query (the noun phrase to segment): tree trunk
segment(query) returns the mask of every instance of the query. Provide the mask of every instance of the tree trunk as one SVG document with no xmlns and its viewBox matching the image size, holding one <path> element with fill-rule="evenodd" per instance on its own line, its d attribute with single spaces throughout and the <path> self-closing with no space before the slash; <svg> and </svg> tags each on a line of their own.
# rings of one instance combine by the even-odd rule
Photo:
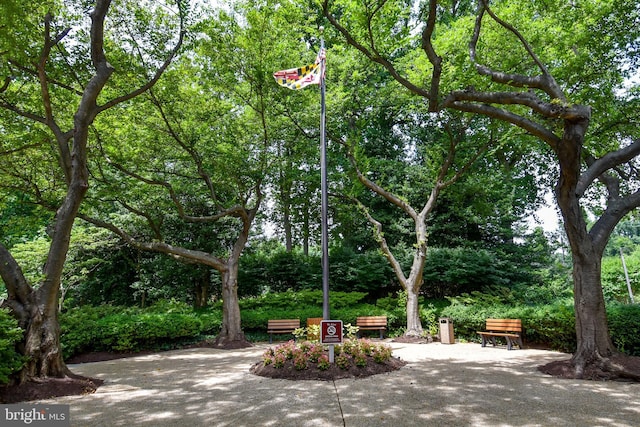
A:
<svg viewBox="0 0 640 427">
<path fill-rule="evenodd" d="M 560 176 L 556 189 L 557 198 L 570 247 L 573 265 L 574 298 L 576 322 L 577 349 L 571 361 L 574 368 L 576 377 L 581 378 L 587 366 L 595 363 L 601 365 L 607 357 L 615 353 L 609 334 L 603 293 L 601 285 L 601 263 L 602 251 L 596 248 L 588 231 L 576 189 L 581 171 L 581 153 L 585 133 L 589 123 L 589 111 L 585 111 L 574 120 L 565 120 L 563 139 L 556 149 L 560 167 Z"/>
<path fill-rule="evenodd" d="M 194 291 L 195 296 L 194 301 L 194 308 L 200 308 L 205 307 L 207 304 L 209 291 L 210 279 L 210 272 L 208 268 L 200 268 L 202 274 L 199 281 L 196 283 Z"/>
<path fill-rule="evenodd" d="M 418 337 L 422 336 L 423 328 L 421 322 L 419 313 L 418 294 L 414 286 L 408 286 L 407 293 L 406 311 L 407 313 L 407 329 L 404 336 Z"/>
<path fill-rule="evenodd" d="M 574 259 L 573 277 L 574 281 L 574 301 L 576 318 L 577 348 L 572 360 L 577 378 L 582 378 L 585 367 L 592 363 L 601 364 L 603 359 L 613 355 L 616 351 L 610 338 L 607 321 L 605 304 L 601 284 L 601 263 L 599 255 L 590 258 L 582 258 L 579 263 Z"/>
<path fill-rule="evenodd" d="M 309 210 L 309 205 L 306 200 L 303 207 L 303 231 L 302 229 L 303 237 L 303 253 L 305 256 L 309 256 L 309 241 L 310 237 Z"/>
<path fill-rule="evenodd" d="M 283 227 L 285 234 L 285 247 L 287 253 L 291 253 L 293 249 L 292 225 L 291 222 L 291 200 L 289 191 L 287 191 L 282 193 L 283 213 Z"/>
<path fill-rule="evenodd" d="M 230 260 L 226 271 L 222 272 L 222 289 L 223 311 L 222 327 L 214 345 L 218 347 L 227 349 L 252 347 L 252 345 L 245 337 L 241 327 L 241 318 L 238 295 L 238 283 L 237 279 L 238 275 L 238 264 L 237 260 Z"/>
<path fill-rule="evenodd" d="M 44 305 L 35 301 L 26 306 L 29 313 L 28 323 L 25 328 L 24 354 L 28 356 L 28 360 L 24 368 L 19 375 L 19 383 L 35 378 L 48 377 L 58 377 L 73 376 L 64 362 L 60 345 L 60 331 L 58 317 L 57 305 Z M 35 291 L 34 298 L 38 298 Z"/>
<path fill-rule="evenodd" d="M 425 207 L 421 213 L 415 219 L 416 248 L 410 273 L 408 278 L 404 284 L 404 288 L 407 293 L 407 329 L 404 336 L 419 337 L 423 335 L 423 329 L 420 318 L 418 298 L 423 282 L 423 275 L 427 249 L 427 233 L 426 216 L 430 209 Z M 437 197 L 437 191 L 434 189 L 426 206 L 431 206 Z"/>
</svg>

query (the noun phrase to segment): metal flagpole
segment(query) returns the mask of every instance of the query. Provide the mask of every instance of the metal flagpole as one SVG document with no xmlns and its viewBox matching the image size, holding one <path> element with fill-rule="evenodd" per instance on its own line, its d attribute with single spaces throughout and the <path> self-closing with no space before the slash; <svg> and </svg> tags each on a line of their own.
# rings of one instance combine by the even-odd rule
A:
<svg viewBox="0 0 640 427">
<path fill-rule="evenodd" d="M 330 320 L 329 295 L 329 270 L 328 247 L 328 195 L 327 176 L 326 153 L 325 120 L 326 111 L 325 110 L 325 64 L 326 62 L 324 50 L 324 41 L 321 35 L 321 45 L 320 47 L 322 56 L 321 61 L 321 88 L 321 108 L 320 131 L 320 157 L 321 179 L 321 217 L 322 235 L 321 239 L 322 251 L 322 274 L 323 296 L 323 320 Z M 320 26 L 320 32 L 322 33 L 324 28 Z"/>
</svg>

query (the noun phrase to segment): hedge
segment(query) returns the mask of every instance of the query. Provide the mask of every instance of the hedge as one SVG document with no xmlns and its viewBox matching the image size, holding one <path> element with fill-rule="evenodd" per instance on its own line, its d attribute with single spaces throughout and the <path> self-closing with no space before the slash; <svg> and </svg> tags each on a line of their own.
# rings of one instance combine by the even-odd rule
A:
<svg viewBox="0 0 640 427">
<path fill-rule="evenodd" d="M 23 356 L 16 352 L 15 347 L 16 343 L 22 339 L 24 331 L 18 327 L 17 320 L 10 315 L 6 309 L 0 309 L 0 384 L 7 384 L 12 374 L 19 371 L 23 367 L 25 360 Z"/>
<path fill-rule="evenodd" d="M 570 353 L 574 352 L 577 346 L 575 327 L 575 313 L 573 305 L 569 302 L 535 306 L 505 304 L 477 305 L 463 305 L 455 302 L 441 311 L 440 316 L 452 318 L 456 337 L 471 341 L 479 341 L 478 330 L 484 330 L 486 318 L 522 318 L 525 343 L 539 343 L 547 345 L 556 350 Z M 626 305 L 617 303 L 607 305 L 607 312 L 609 328 L 613 343 L 619 351 L 632 356 L 640 356 L 640 305 Z"/>
<path fill-rule="evenodd" d="M 91 351 L 112 351 L 127 352 L 148 349 L 162 349 L 171 348 L 181 342 L 197 340 L 200 336 L 218 333 L 221 323 L 221 314 L 205 310 L 198 311 L 183 303 L 163 301 L 147 309 L 104 305 L 96 307 L 86 306 L 70 310 L 60 315 L 61 341 L 64 357 L 68 358 L 74 355 Z"/>
<path fill-rule="evenodd" d="M 60 316 L 61 328 L 61 341 L 65 358 L 87 351 L 136 351 L 146 349 L 172 348 L 184 342 L 193 342 L 203 337 L 217 334 L 220 330 L 222 311 L 220 302 L 209 309 L 195 310 L 187 304 L 163 301 L 147 309 L 104 305 L 97 307 L 87 306 L 70 310 Z M 473 295 L 473 297 L 452 299 L 451 305 L 444 307 L 442 301 L 421 301 L 421 316 L 424 328 L 433 334 L 438 330 L 437 317 L 451 317 L 456 337 L 470 341 L 480 341 L 476 331 L 483 330 L 487 318 L 520 318 L 523 322 L 525 343 L 541 343 L 563 352 L 573 352 L 576 347 L 574 308 L 570 300 L 544 305 L 529 305 L 497 302 L 493 297 Z M 322 317 L 322 294 L 319 290 L 273 294 L 240 300 L 242 328 L 253 339 L 265 339 L 267 320 L 281 318 L 300 318 L 302 326 L 308 317 Z M 375 305 L 362 302 L 365 293 L 345 293 L 335 292 L 330 295 L 332 317 L 354 325 L 358 316 L 387 315 L 390 336 L 402 334 L 407 323 L 403 296 L 382 298 Z M 610 331 L 614 345 L 625 354 L 640 356 L 640 305 L 626 305 L 615 303 L 607 306 Z M 10 351 L 11 345 L 0 336 L 0 351 Z M 18 334 L 13 323 L 2 330 L 14 331 L 13 340 Z M 12 361 L 17 364 L 15 357 L 5 356 L 2 360 Z"/>
</svg>

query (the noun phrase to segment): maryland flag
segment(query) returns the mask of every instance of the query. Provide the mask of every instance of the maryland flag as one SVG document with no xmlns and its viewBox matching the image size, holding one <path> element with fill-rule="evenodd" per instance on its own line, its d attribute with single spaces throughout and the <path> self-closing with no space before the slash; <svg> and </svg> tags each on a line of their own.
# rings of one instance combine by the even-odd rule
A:
<svg viewBox="0 0 640 427">
<path fill-rule="evenodd" d="M 324 77 L 324 67 L 325 53 L 324 49 L 321 49 L 317 56 L 314 64 L 292 69 L 284 70 L 275 72 L 273 75 L 279 85 L 294 90 L 298 90 L 310 85 L 317 84 L 321 84 L 322 80 Z"/>
</svg>

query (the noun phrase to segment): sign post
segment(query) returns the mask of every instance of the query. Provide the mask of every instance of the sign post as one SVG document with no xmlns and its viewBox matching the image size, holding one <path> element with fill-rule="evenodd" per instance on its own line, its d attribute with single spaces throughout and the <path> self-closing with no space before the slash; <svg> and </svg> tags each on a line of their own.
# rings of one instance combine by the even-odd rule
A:
<svg viewBox="0 0 640 427">
<path fill-rule="evenodd" d="M 334 362 L 334 344 L 342 344 L 343 340 L 343 324 L 342 320 L 322 320 L 321 323 L 320 339 L 320 343 L 329 345 L 329 362 L 333 364 Z"/>
</svg>

